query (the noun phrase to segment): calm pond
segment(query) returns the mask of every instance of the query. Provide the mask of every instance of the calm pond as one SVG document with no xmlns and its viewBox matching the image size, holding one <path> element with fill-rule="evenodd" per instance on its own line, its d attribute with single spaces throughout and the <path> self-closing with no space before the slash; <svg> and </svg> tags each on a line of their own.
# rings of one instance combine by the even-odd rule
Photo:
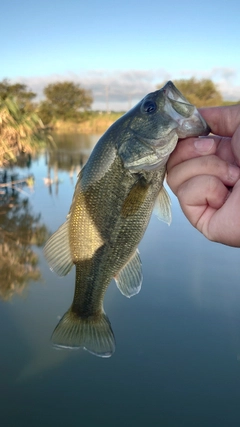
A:
<svg viewBox="0 0 240 427">
<path fill-rule="evenodd" d="M 42 254 L 42 247 L 48 236 L 64 222 L 70 206 L 78 172 L 89 155 L 99 136 L 63 135 L 57 138 L 58 151 L 54 153 L 44 152 L 35 159 L 6 172 L 16 180 L 32 174 L 35 178 L 13 192 L 2 189 L 0 219 L 1 246 L 0 307 L 0 417 L 2 426 L 35 427 L 71 426 L 94 427 L 146 426 L 178 427 L 239 426 L 240 410 L 240 250 L 209 242 L 189 224 L 182 213 L 175 197 L 171 193 L 173 221 L 170 228 L 153 216 L 139 248 L 143 267 L 144 280 L 141 292 L 131 299 L 124 298 L 112 281 L 105 296 L 104 307 L 109 317 L 116 339 L 116 353 L 109 359 L 98 358 L 85 351 L 57 350 L 51 346 L 50 338 L 54 328 L 71 303 L 74 290 L 74 271 L 62 279 L 50 271 Z"/>
</svg>

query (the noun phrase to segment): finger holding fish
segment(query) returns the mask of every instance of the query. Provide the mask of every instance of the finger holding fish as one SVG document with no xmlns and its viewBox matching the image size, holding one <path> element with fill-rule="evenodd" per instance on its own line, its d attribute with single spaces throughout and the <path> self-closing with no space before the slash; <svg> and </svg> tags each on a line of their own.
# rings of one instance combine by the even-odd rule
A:
<svg viewBox="0 0 240 427">
<path fill-rule="evenodd" d="M 210 240 L 221 242 L 233 246 L 238 246 L 240 238 L 238 231 L 240 228 L 240 222 L 238 219 L 238 206 L 240 202 L 239 188 L 240 170 L 236 163 L 230 137 L 211 136 L 207 138 L 191 139 L 180 141 L 176 149 L 170 157 L 167 167 L 168 171 L 167 180 L 169 185 L 178 198 L 183 211 L 191 223 Z M 239 227 L 234 227 L 234 234 L 228 231 L 230 223 L 239 224 Z"/>
<path fill-rule="evenodd" d="M 230 191 L 226 185 L 218 178 L 212 175 L 198 175 L 186 181 L 179 187 L 178 194 L 179 201 L 183 211 L 191 223 L 195 227 L 210 240 L 226 244 L 226 245 L 239 247 L 240 237 L 240 220 L 238 212 L 238 207 L 240 204 L 240 180 L 238 179 Z M 229 224 L 235 224 L 235 226 L 228 228 Z"/>
<path fill-rule="evenodd" d="M 188 141 L 179 144 L 180 148 L 177 153 L 173 154 L 168 163 L 167 170 L 167 181 L 173 192 L 179 197 L 178 190 L 184 182 L 197 175 L 211 175 L 218 178 L 227 186 L 233 186 L 238 178 L 239 176 L 239 168 L 236 166 L 220 158 L 216 153 L 216 147 L 212 146 L 208 153 L 200 155 L 192 145 L 188 146 Z M 185 147 L 190 149 L 185 151 Z"/>
<path fill-rule="evenodd" d="M 167 165 L 167 172 L 169 173 L 172 168 L 176 165 L 192 158 L 211 155 L 211 154 L 215 154 L 221 159 L 227 162 L 232 164 L 236 164 L 236 162 L 231 143 L 231 139 L 227 137 L 222 137 L 214 135 L 211 135 L 207 137 L 191 138 L 187 138 L 179 141 L 176 147 L 170 156 Z"/>
</svg>

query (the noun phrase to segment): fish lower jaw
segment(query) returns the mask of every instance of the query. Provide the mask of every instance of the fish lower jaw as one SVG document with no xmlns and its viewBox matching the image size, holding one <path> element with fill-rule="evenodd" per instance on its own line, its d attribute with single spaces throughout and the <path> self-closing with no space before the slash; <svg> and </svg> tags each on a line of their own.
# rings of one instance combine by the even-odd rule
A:
<svg viewBox="0 0 240 427">
<path fill-rule="evenodd" d="M 201 116 L 197 110 L 196 108 L 196 110 L 192 116 L 188 118 L 185 118 L 177 120 L 179 126 L 176 131 L 179 138 L 193 137 L 196 136 L 205 136 L 209 134 L 210 130 L 209 126 L 204 122 Z"/>
</svg>

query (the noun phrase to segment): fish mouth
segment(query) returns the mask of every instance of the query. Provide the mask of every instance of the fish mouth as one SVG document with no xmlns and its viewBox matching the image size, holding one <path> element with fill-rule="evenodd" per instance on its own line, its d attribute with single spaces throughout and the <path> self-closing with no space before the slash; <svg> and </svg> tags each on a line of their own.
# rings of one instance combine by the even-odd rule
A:
<svg viewBox="0 0 240 427">
<path fill-rule="evenodd" d="M 165 97 L 165 102 L 164 109 L 165 113 L 169 115 L 177 124 L 177 126 L 175 130 L 179 138 L 185 138 L 189 136 L 193 137 L 198 136 L 206 136 L 212 131 L 206 122 L 200 114 L 195 106 L 189 103 L 188 101 L 175 86 L 171 81 L 168 81 L 162 90 Z"/>
</svg>

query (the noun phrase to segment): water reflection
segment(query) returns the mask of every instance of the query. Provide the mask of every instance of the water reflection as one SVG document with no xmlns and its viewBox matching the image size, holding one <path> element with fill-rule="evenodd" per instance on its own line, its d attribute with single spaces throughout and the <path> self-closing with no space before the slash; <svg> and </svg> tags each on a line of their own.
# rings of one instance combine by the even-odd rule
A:
<svg viewBox="0 0 240 427">
<path fill-rule="evenodd" d="M 45 162 L 47 166 L 47 175 L 44 179 L 44 184 L 49 188 L 49 194 L 52 194 L 54 190 L 56 195 L 58 195 L 59 188 L 59 184 L 61 184 L 61 180 L 59 178 L 59 171 L 68 171 L 72 185 L 74 184 L 74 175 L 77 176 L 84 165 L 86 163 L 95 144 L 99 140 L 99 135 L 60 134 L 54 134 L 53 137 L 56 144 L 56 149 L 48 149 L 45 153 Z"/>
<path fill-rule="evenodd" d="M 104 304 L 117 337 L 118 350 L 111 359 L 97 358 L 86 352 L 55 351 L 50 344 L 51 334 L 59 319 L 71 303 L 74 287 L 74 271 L 62 279 L 50 271 L 42 255 L 42 250 L 35 247 L 43 280 L 28 288 L 27 298 L 12 297 L 11 303 L 0 300 L 0 331 L 1 423 L 7 426 L 41 427 L 47 425 L 91 426 L 120 427 L 126 425 L 176 427 L 222 427 L 239 425 L 240 355 L 240 322 L 239 249 L 218 245 L 204 239 L 188 222 L 183 215 L 175 198 L 171 194 L 173 221 L 170 227 L 160 222 L 153 216 L 139 248 L 143 265 L 143 288 L 137 296 L 129 300 L 120 295 L 116 286 L 112 282 L 107 291 Z M 35 192 L 30 194 L 29 205 L 30 215 L 35 216 L 41 213 L 44 224 L 53 232 L 64 222 L 72 199 L 73 186 L 69 178 L 70 168 L 62 169 L 58 165 L 59 193 L 55 196 L 55 183 L 51 197 L 42 177 L 48 177 L 46 160 L 44 152 L 37 160 L 33 159 L 31 169 L 14 169 L 10 173 L 33 174 L 35 178 Z M 19 201 L 24 193 L 18 192 Z M 81 151 L 81 141 L 76 149 Z M 68 151 L 68 146 L 60 146 Z M 54 178 L 53 169 L 50 177 Z"/>
<path fill-rule="evenodd" d="M 34 246 L 41 247 L 46 241 L 49 235 L 47 228 L 41 221 L 41 214 L 36 214 L 32 212 L 31 202 L 29 199 L 29 194 L 25 190 L 24 186 L 31 192 L 34 188 L 35 179 L 33 174 L 29 174 L 25 177 L 19 176 L 18 170 L 26 168 L 30 170 L 33 158 L 29 155 L 20 155 L 16 169 L 13 167 L 0 171 L 0 251 L 1 255 L 0 264 L 0 273 L 1 277 L 0 288 L 0 298 L 3 300 L 10 300 L 15 293 L 20 294 L 31 280 L 36 281 L 40 281 L 41 275 L 38 265 L 38 257 L 33 248 Z M 68 171 L 72 185 L 74 185 L 74 175 L 78 175 L 81 169 L 86 162 L 95 143 L 100 136 L 78 135 L 74 134 L 72 135 L 54 135 L 54 139 L 56 143 L 56 148 L 50 147 L 45 151 L 45 164 L 47 168 L 47 176 L 43 177 L 44 184 L 52 195 L 54 189 L 57 196 L 60 185 L 62 181 L 59 177 L 59 171 Z M 37 155 L 35 161 L 40 157 Z"/>
<path fill-rule="evenodd" d="M 21 294 L 31 280 L 35 281 L 39 281 L 42 276 L 38 267 L 38 258 L 31 245 L 42 246 L 48 235 L 46 226 L 40 223 L 41 215 L 34 215 L 31 210 L 31 205 L 28 198 L 22 198 L 14 185 L 10 191 L 6 186 L 5 193 L 0 195 L 0 251 L 1 255 L 0 262 L 0 275 L 1 279 L 0 286 L 0 298 L 4 300 L 10 300 L 14 293 Z"/>
</svg>

